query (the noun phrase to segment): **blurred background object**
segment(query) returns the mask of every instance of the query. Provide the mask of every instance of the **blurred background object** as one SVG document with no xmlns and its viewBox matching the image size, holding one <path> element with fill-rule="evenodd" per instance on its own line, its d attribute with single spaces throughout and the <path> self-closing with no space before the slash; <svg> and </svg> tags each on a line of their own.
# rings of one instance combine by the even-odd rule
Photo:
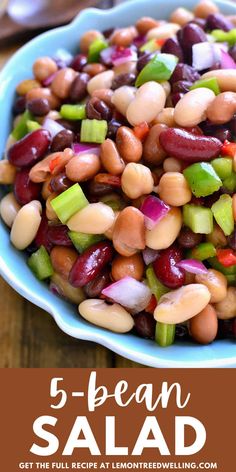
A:
<svg viewBox="0 0 236 472">
<path fill-rule="evenodd" d="M 65 0 L 39 0 L 0 0 L 0 47 L 4 47 L 8 44 L 19 40 L 26 40 L 49 28 L 51 28 L 68 23 L 75 17 L 78 12 L 87 7 L 109 8 L 121 2 L 123 0 Z"/>
</svg>

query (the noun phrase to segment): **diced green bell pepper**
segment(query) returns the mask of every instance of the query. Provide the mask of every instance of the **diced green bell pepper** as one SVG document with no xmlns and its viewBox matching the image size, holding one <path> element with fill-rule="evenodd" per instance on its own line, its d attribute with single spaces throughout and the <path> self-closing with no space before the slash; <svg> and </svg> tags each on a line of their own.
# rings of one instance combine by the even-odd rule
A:
<svg viewBox="0 0 236 472">
<path fill-rule="evenodd" d="M 214 77 L 210 78 L 209 78 L 196 81 L 190 88 L 190 90 L 194 90 L 195 89 L 205 87 L 203 88 L 208 88 L 211 90 L 217 95 L 221 93 L 217 79 Z"/>
<path fill-rule="evenodd" d="M 222 180 L 223 180 L 231 176 L 232 172 L 232 158 L 223 157 L 219 157 L 211 161 L 211 165 L 212 165 L 215 171 Z"/>
<path fill-rule="evenodd" d="M 223 181 L 223 185 L 225 188 L 231 192 L 234 192 L 236 189 L 236 173 L 233 172 L 232 174 Z"/>
<path fill-rule="evenodd" d="M 142 70 L 139 74 L 137 78 L 135 83 L 136 87 L 139 87 L 145 83 L 150 81 L 154 81 L 159 82 L 169 80 L 175 68 L 178 61 L 177 57 L 171 54 L 157 54 Z"/>
<path fill-rule="evenodd" d="M 191 259 L 195 259 L 203 261 L 204 260 L 214 257 L 216 254 L 216 250 L 213 244 L 209 242 L 204 242 L 202 243 L 201 243 L 194 248 L 188 251 L 187 253 L 187 257 Z"/>
<path fill-rule="evenodd" d="M 233 232 L 234 228 L 233 208 L 232 203 L 232 199 L 230 195 L 224 194 L 212 205 L 211 209 L 213 213 L 214 217 L 216 221 L 223 231 L 226 236 L 228 236 Z"/>
<path fill-rule="evenodd" d="M 33 116 L 27 109 L 22 115 L 12 132 L 11 134 L 16 141 L 17 141 L 24 137 L 29 131 L 28 132 L 27 122 L 31 120 L 33 120 Z"/>
<path fill-rule="evenodd" d="M 211 164 L 204 162 L 200 162 L 189 166 L 185 169 L 183 173 L 188 182 L 193 194 L 197 197 L 204 197 L 210 195 L 219 189 L 222 185 L 222 181 L 217 174 Z"/>
<path fill-rule="evenodd" d="M 169 292 L 169 289 L 160 282 L 156 276 L 154 270 L 152 266 L 151 265 L 147 268 L 146 273 L 146 275 L 148 283 L 148 285 L 152 293 L 155 297 L 157 301 L 159 300 L 161 296 Z"/>
<path fill-rule="evenodd" d="M 96 243 L 103 240 L 105 236 L 101 235 L 98 235 L 82 233 L 81 232 L 69 231 L 68 234 L 73 244 L 79 253 L 80 253 L 84 252 L 87 248 Z"/>
<path fill-rule="evenodd" d="M 66 223 L 73 215 L 82 209 L 89 204 L 89 203 L 83 192 L 83 191 L 78 183 L 76 183 L 65 191 L 56 197 L 50 202 L 53 209 L 62 223 Z"/>
<path fill-rule="evenodd" d="M 53 268 L 51 262 L 50 257 L 47 251 L 44 246 L 41 246 L 38 250 L 29 257 L 28 261 L 28 265 L 35 275 L 39 280 L 43 280 L 53 275 Z"/>
<path fill-rule="evenodd" d="M 157 51 L 161 49 L 160 43 L 155 39 L 151 39 L 140 47 L 140 51 L 143 52 L 153 52 Z"/>
<path fill-rule="evenodd" d="M 160 347 L 165 347 L 169 346 L 173 344 L 175 339 L 175 325 L 172 325 L 164 323 L 157 322 L 156 326 L 155 335 L 155 340 Z"/>
<path fill-rule="evenodd" d="M 62 117 L 62 118 L 73 121 L 82 120 L 86 118 L 86 106 L 83 104 L 72 105 L 70 104 L 63 104 L 60 110 L 60 114 Z"/>
<path fill-rule="evenodd" d="M 29 133 L 41 128 L 41 126 L 37 121 L 29 120 L 27 122 L 27 128 Z"/>
<path fill-rule="evenodd" d="M 91 63 L 95 63 L 99 62 L 100 56 L 101 51 L 107 48 L 108 47 L 108 43 L 106 42 L 104 38 L 97 38 L 99 39 L 95 39 L 91 44 L 89 48 L 88 57 L 88 62 Z"/>
<path fill-rule="evenodd" d="M 213 215 L 210 209 L 199 206 L 192 204 L 186 204 L 183 208 L 183 218 L 184 224 L 190 228 L 194 233 L 204 234 L 208 234 L 212 232 L 213 228 Z"/>
<path fill-rule="evenodd" d="M 228 42 L 230 46 L 233 46 L 236 42 L 236 28 L 235 28 L 231 30 L 227 32 L 226 32 L 222 30 L 218 29 L 212 31 L 211 34 L 217 42 Z"/>
</svg>

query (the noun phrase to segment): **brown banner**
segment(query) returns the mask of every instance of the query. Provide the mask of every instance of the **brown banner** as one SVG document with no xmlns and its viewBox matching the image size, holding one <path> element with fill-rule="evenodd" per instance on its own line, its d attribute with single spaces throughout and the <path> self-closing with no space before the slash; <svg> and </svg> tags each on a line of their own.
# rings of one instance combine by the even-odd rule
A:
<svg viewBox="0 0 236 472">
<path fill-rule="evenodd" d="M 235 406 L 236 390 L 236 373 L 234 369 L 204 370 L 105 369 L 0 369 L 1 419 L 1 472 L 17 472 L 21 470 L 110 470 L 177 470 L 216 470 L 220 472 L 233 472 L 235 465 L 236 410 Z"/>
</svg>

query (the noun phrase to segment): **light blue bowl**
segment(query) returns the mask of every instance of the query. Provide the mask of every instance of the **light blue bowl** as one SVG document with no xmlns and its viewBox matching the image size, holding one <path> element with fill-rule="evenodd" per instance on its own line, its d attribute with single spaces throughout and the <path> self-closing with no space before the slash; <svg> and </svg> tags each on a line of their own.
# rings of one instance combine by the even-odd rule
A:
<svg viewBox="0 0 236 472">
<path fill-rule="evenodd" d="M 236 343 L 228 341 L 218 341 L 209 346 L 201 346 L 190 344 L 176 344 L 168 348 L 160 348 L 153 342 L 145 340 L 130 334 L 122 335 L 112 333 L 89 324 L 78 316 L 76 308 L 58 298 L 50 292 L 46 284 L 40 283 L 32 274 L 26 264 L 24 255 L 13 248 L 9 240 L 9 233 L 4 224 L 0 221 L 0 272 L 3 278 L 18 292 L 24 297 L 45 310 L 51 313 L 59 327 L 66 333 L 76 338 L 93 341 L 101 344 L 117 353 L 134 361 L 154 367 L 236 367 Z M 37 57 L 47 55 L 54 55 L 58 48 L 65 48 L 74 53 L 78 50 L 79 38 L 87 30 L 96 28 L 102 30 L 117 26 L 123 26 L 133 24 L 140 16 L 152 16 L 156 18 L 167 18 L 173 9 L 179 6 L 179 0 L 137 0 L 133 0 L 123 4 L 111 10 L 103 11 L 92 9 L 85 10 L 68 26 L 58 28 L 43 34 L 31 41 L 17 52 L 8 63 L 0 74 L 0 111 L 1 115 L 0 154 L 1 156 L 10 130 L 12 118 L 11 111 L 16 85 L 22 80 L 30 77 L 32 64 Z M 224 13 L 229 14 L 236 13 L 236 5 L 226 1 L 217 1 Z M 190 8 L 196 4 L 196 0 L 182 0 L 180 5 Z"/>
</svg>

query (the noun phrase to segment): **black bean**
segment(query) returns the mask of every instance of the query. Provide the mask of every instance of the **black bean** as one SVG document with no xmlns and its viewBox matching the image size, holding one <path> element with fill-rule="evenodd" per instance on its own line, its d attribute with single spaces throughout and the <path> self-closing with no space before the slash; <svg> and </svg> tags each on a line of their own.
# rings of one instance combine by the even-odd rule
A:
<svg viewBox="0 0 236 472">
<path fill-rule="evenodd" d="M 181 80 L 192 82 L 192 83 L 201 78 L 200 77 L 200 76 L 196 69 L 188 65 L 183 63 L 178 63 L 172 75 L 170 80 L 171 84 L 172 84 Z"/>
<path fill-rule="evenodd" d="M 110 272 L 106 269 L 101 273 L 93 280 L 86 285 L 84 286 L 84 290 L 88 298 L 96 298 L 100 296 L 103 289 L 109 285 L 110 284 L 111 284 Z"/>
<path fill-rule="evenodd" d="M 68 179 L 65 173 L 61 173 L 51 178 L 50 184 L 52 192 L 61 193 L 68 189 L 69 187 L 73 185 L 73 182 Z"/>
<path fill-rule="evenodd" d="M 223 320 L 219 319 L 218 322 L 218 338 L 224 339 L 227 338 L 231 338 L 236 339 L 236 318 L 228 320 Z"/>
<path fill-rule="evenodd" d="M 185 340 L 189 339 L 189 335 L 188 326 L 184 324 L 177 324 L 176 326 L 175 335 L 176 339 L 180 339 L 182 340 L 187 339 Z"/>
<path fill-rule="evenodd" d="M 196 24 L 202 28 L 204 30 L 206 30 L 206 19 L 196 17 L 192 20 L 190 20 L 192 21 L 188 23 L 191 23 Z"/>
<path fill-rule="evenodd" d="M 113 138 L 113 140 L 116 136 L 116 134 L 120 126 L 122 126 L 122 123 L 116 120 L 117 119 L 112 119 L 108 124 L 108 130 L 107 137 L 109 138 Z"/>
<path fill-rule="evenodd" d="M 112 112 L 111 110 L 105 102 L 101 100 L 96 97 L 91 97 L 86 104 L 86 115 L 88 119 L 92 119 L 103 120 L 109 121 L 110 120 L 112 116 Z"/>
<path fill-rule="evenodd" d="M 192 47 L 193 45 L 198 43 L 207 41 L 207 37 L 204 31 L 197 24 L 191 23 L 189 23 L 185 25 L 184 24 L 183 28 L 178 31 L 177 36 L 181 46 L 184 52 L 186 61 L 190 64 L 192 64 Z"/>
<path fill-rule="evenodd" d="M 82 54 L 77 54 L 73 59 L 70 65 L 70 67 L 74 69 L 75 71 L 80 72 L 81 72 L 83 68 L 87 63 L 87 58 L 86 56 Z"/>
<path fill-rule="evenodd" d="M 50 109 L 49 101 L 48 100 L 43 98 L 38 98 L 40 99 L 33 99 L 28 102 L 27 103 L 27 107 L 28 109 L 33 115 L 38 116 L 44 116 L 49 113 Z"/>
<path fill-rule="evenodd" d="M 177 81 L 179 82 L 175 82 L 172 87 L 172 92 L 175 93 L 187 93 L 192 85 L 192 82 L 186 81 Z"/>
<path fill-rule="evenodd" d="M 115 90 L 120 87 L 125 85 L 129 85 L 130 86 L 134 85 L 136 79 L 136 75 L 133 73 L 123 73 L 125 74 L 120 74 L 115 77 L 112 82 L 112 89 Z"/>
<path fill-rule="evenodd" d="M 54 138 L 53 139 L 51 146 L 51 151 L 53 152 L 64 151 L 65 148 L 70 148 L 72 144 L 74 139 L 74 135 L 73 131 L 65 129 L 56 134 Z"/>
<path fill-rule="evenodd" d="M 145 312 L 140 312 L 134 316 L 134 326 L 135 330 L 141 337 L 149 339 L 154 339 L 155 337 L 155 332 L 156 322 L 152 314 Z"/>
<path fill-rule="evenodd" d="M 86 73 L 80 73 L 74 80 L 71 86 L 70 91 L 70 98 L 73 103 L 79 102 L 85 98 L 87 94 L 87 85 L 90 79 L 90 76 Z"/>
<path fill-rule="evenodd" d="M 179 58 L 179 62 L 184 62 L 184 56 L 182 48 L 179 43 L 178 39 L 176 38 L 170 38 L 168 39 L 167 39 L 162 47 L 161 52 L 163 53 L 172 54 L 178 57 Z"/>
<path fill-rule="evenodd" d="M 17 98 L 14 104 L 13 111 L 16 115 L 24 113 L 26 106 L 26 98 L 23 96 Z"/>
<path fill-rule="evenodd" d="M 217 29 L 219 29 L 227 32 L 234 28 L 234 26 L 231 21 L 221 14 L 219 13 L 213 13 L 215 14 L 211 14 L 207 17 L 206 28 L 207 30 L 211 31 Z"/>
<path fill-rule="evenodd" d="M 93 199 L 95 198 L 95 199 L 108 194 L 115 191 L 114 187 L 113 187 L 110 185 L 105 184 L 96 182 L 93 180 L 92 179 L 89 183 L 88 188 L 89 197 Z"/>
<path fill-rule="evenodd" d="M 233 232 L 227 239 L 229 247 L 235 251 L 236 251 L 236 227 Z"/>
<path fill-rule="evenodd" d="M 80 129 L 81 124 L 80 121 L 71 121 L 64 119 L 57 119 L 59 120 L 55 120 L 60 124 L 66 129 L 75 132 L 73 133 L 77 133 Z"/>
<path fill-rule="evenodd" d="M 151 60 L 152 60 L 155 55 L 155 53 L 141 53 L 141 54 L 137 62 L 137 69 L 139 73 Z"/>
<path fill-rule="evenodd" d="M 190 228 L 184 227 L 183 227 L 178 237 L 178 242 L 181 247 L 188 249 L 194 248 L 197 245 L 202 241 L 202 236 L 199 234 L 194 233 Z"/>
</svg>

